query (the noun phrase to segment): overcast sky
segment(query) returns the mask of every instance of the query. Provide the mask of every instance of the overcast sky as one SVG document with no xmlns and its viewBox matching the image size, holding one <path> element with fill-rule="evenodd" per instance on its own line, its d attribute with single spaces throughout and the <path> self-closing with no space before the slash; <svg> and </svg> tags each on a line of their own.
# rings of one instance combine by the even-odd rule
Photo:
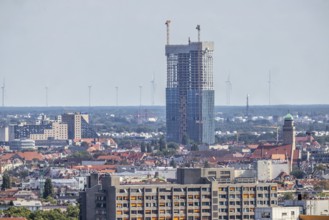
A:
<svg viewBox="0 0 329 220">
<path fill-rule="evenodd" d="M 171 44 L 186 44 L 189 36 L 193 42 L 197 37 L 196 25 L 201 24 L 201 40 L 215 42 L 214 65 L 215 105 L 226 105 L 226 95 L 225 82 L 229 74 L 232 85 L 231 105 L 245 105 L 246 94 L 250 94 L 250 105 L 268 105 L 268 75 L 271 70 L 272 82 L 272 104 L 329 104 L 329 1 L 325 0 L 225 0 L 202 1 L 182 0 L 168 0 L 164 1 L 144 0 L 117 1 L 99 0 L 0 0 L 0 79 L 6 78 L 6 106 L 45 106 L 45 86 L 49 87 L 49 106 L 65 106 L 88 105 L 88 85 L 92 85 L 92 105 L 102 106 L 115 105 L 115 87 L 119 86 L 119 105 L 139 105 L 139 85 L 143 86 L 142 91 L 142 105 L 151 105 L 151 81 L 154 73 L 156 82 L 155 105 L 165 105 L 166 61 L 164 51 L 166 37 L 165 20 L 171 19 Z"/>
</svg>

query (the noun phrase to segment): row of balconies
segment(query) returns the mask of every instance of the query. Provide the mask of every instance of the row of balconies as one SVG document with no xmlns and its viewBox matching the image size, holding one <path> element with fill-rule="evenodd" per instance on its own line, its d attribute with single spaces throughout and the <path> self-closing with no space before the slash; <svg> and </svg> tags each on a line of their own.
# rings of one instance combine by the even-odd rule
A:
<svg viewBox="0 0 329 220">
<path fill-rule="evenodd" d="M 126 218 L 131 217 L 129 218 L 140 217 L 145 217 L 143 218 L 150 217 L 173 217 L 171 216 L 185 217 L 186 215 L 182 213 L 181 214 L 177 213 L 168 213 L 150 214 L 119 214 L 117 213 L 116 217 L 122 218 Z M 187 216 L 193 216 L 197 217 L 204 216 L 211 216 L 211 213 L 209 212 L 204 212 L 202 213 L 188 213 Z"/>
</svg>

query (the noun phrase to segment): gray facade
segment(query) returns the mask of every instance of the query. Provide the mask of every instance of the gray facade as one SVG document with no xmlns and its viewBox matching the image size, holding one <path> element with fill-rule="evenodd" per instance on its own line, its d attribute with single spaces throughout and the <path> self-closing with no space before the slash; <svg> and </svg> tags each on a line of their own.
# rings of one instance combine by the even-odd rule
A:
<svg viewBox="0 0 329 220">
<path fill-rule="evenodd" d="M 277 193 L 277 184 L 273 183 L 243 183 L 235 181 L 235 183 L 220 183 L 219 179 L 223 177 L 231 178 L 232 170 L 219 168 L 215 169 L 201 169 L 180 169 L 178 176 L 178 182 L 183 182 L 185 183 L 167 184 L 121 184 L 118 176 L 112 176 L 106 175 L 102 177 L 101 185 L 97 183 L 98 175 L 92 174 L 90 178 L 97 181 L 90 181 L 85 191 L 80 193 L 80 220 L 143 220 L 202 220 L 239 219 L 243 220 L 248 219 L 255 219 L 255 207 L 266 207 L 277 206 L 278 202 Z M 185 176 L 191 174 L 192 171 L 198 173 L 195 177 L 196 181 Z"/>
<path fill-rule="evenodd" d="M 91 125 L 89 123 L 89 116 L 88 114 L 76 112 L 77 113 L 66 113 L 62 115 L 61 114 L 61 119 L 62 123 L 64 123 L 68 125 L 68 139 L 72 139 L 91 138 L 97 138 L 98 136 Z"/>
<path fill-rule="evenodd" d="M 185 137 L 190 139 L 198 143 L 202 143 L 211 144 L 215 142 L 214 127 L 214 100 L 213 77 L 213 50 L 214 46 L 213 42 L 191 42 L 187 45 L 166 45 L 167 67 L 166 109 L 167 140 L 181 143 Z"/>
</svg>

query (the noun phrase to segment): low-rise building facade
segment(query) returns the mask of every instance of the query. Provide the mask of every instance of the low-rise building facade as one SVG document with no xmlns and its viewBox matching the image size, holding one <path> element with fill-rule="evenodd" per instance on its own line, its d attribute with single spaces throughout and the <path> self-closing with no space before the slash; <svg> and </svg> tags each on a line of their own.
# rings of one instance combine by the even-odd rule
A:
<svg viewBox="0 0 329 220">
<path fill-rule="evenodd" d="M 278 206 L 274 207 L 256 207 L 255 212 L 255 220 L 299 220 L 299 216 L 302 211 L 302 208 L 300 207 L 285 207 Z"/>
</svg>

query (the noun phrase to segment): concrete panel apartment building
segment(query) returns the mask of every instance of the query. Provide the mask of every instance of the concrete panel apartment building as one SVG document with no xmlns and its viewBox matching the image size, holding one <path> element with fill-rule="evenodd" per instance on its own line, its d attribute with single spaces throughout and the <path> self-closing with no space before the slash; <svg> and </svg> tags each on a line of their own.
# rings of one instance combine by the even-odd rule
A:
<svg viewBox="0 0 329 220">
<path fill-rule="evenodd" d="M 113 175 L 104 175 L 100 185 L 98 174 L 92 174 L 89 178 L 88 185 L 85 191 L 80 193 L 81 220 L 88 220 L 90 219 L 99 220 L 192 220 L 229 219 L 255 219 L 255 207 L 266 207 L 277 206 L 277 184 L 269 183 L 256 183 L 254 179 L 246 178 L 234 178 L 234 174 L 233 169 L 223 168 L 179 168 L 177 172 L 177 182 L 173 184 L 143 184 L 143 183 L 131 185 L 120 183 L 120 177 Z"/>
</svg>

